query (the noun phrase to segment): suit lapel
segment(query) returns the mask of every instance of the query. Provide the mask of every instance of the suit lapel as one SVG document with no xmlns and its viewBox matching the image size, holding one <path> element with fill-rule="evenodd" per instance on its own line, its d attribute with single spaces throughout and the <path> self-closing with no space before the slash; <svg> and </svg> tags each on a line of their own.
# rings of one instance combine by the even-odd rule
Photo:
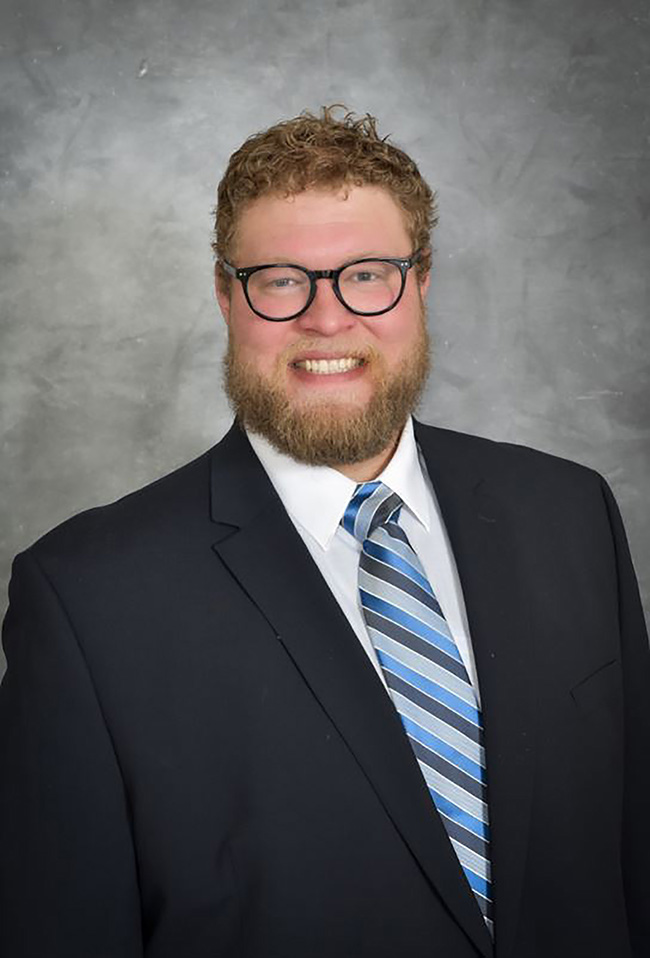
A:
<svg viewBox="0 0 650 958">
<path fill-rule="evenodd" d="M 213 454 L 212 481 L 212 517 L 217 525 L 213 549 L 264 615 L 310 689 L 346 743 L 408 847 L 461 927 L 484 957 L 493 953 L 490 939 L 438 815 L 433 810 L 431 800 L 397 714 L 366 655 L 277 496 L 243 432 L 235 425 Z"/>
<path fill-rule="evenodd" d="M 479 468 L 468 450 L 477 450 L 476 442 L 469 446 L 462 436 L 416 425 L 416 433 L 441 508 L 460 577 L 479 680 L 485 734 L 495 910 L 496 955 L 501 958 L 509 955 L 514 939 L 525 860 L 534 775 L 533 750 L 533 670 L 530 630 L 525 602 L 526 590 L 531 584 L 520 581 L 512 506 L 503 500 L 500 479 Z"/>
</svg>

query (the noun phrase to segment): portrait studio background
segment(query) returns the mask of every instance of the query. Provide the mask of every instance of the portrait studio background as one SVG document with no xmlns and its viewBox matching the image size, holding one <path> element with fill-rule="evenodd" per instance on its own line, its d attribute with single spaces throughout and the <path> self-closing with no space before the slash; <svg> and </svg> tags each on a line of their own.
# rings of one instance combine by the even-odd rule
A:
<svg viewBox="0 0 650 958">
<path fill-rule="evenodd" d="M 225 432 L 231 417 L 219 383 L 225 336 L 212 291 L 211 208 L 226 159 L 247 135 L 289 115 L 337 101 L 379 117 L 380 130 L 412 154 L 439 195 L 441 222 L 435 238 L 435 266 L 429 306 L 435 347 L 434 370 L 420 413 L 423 420 L 539 448 L 580 461 L 605 473 L 619 499 L 646 601 L 650 598 L 649 428 L 647 291 L 650 201 L 649 10 L 646 2 L 590 0 L 373 0 L 327 4 L 233 0 L 2 0 L 0 16 L 0 238 L 2 261 L 0 352 L 2 431 L 0 614 L 4 611 L 11 558 L 38 536 L 76 511 L 117 498 L 198 455 Z"/>
</svg>

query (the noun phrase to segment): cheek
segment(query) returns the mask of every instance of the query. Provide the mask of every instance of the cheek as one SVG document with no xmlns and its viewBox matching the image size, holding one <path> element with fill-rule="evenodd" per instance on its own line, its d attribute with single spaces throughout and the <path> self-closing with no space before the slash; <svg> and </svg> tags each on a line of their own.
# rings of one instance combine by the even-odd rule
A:
<svg viewBox="0 0 650 958">
<path fill-rule="evenodd" d="M 419 339 L 421 322 L 419 316 L 411 312 L 388 314 L 384 317 L 380 317 L 380 321 L 373 331 L 376 345 L 384 355 L 388 362 L 393 358 L 398 361 L 410 353 Z"/>
<path fill-rule="evenodd" d="M 271 323 L 260 319 L 249 311 L 243 312 L 236 311 L 231 314 L 230 333 L 234 344 L 243 359 L 254 364 L 257 368 L 264 369 L 273 367 L 279 355 L 288 345 L 288 331 L 284 328 L 286 324 Z"/>
</svg>

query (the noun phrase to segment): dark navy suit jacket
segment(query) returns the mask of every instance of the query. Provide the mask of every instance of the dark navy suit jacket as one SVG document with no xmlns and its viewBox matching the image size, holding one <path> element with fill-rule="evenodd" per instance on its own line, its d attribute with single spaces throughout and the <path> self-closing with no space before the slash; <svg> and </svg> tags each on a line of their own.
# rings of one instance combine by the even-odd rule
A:
<svg viewBox="0 0 650 958">
<path fill-rule="evenodd" d="M 493 947 L 389 697 L 289 518 L 242 431 L 236 425 L 217 446 L 187 466 L 114 504 L 78 515 L 44 537 L 15 560 L 4 638 L 8 669 L 0 691 L 0 956 L 12 958 L 408 958 L 648 958 L 650 951 L 649 715 L 650 657 L 641 606 L 618 511 L 603 480 L 591 470 L 533 451 L 420 425 L 415 429 L 444 517 L 462 583 L 479 677 L 484 717 L 492 838 L 496 938 Z"/>
</svg>

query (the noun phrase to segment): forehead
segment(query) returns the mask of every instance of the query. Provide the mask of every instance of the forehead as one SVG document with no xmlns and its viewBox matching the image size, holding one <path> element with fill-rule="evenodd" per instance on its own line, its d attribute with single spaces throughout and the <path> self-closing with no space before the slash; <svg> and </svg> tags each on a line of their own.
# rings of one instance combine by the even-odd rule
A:
<svg viewBox="0 0 650 958">
<path fill-rule="evenodd" d="M 243 210 L 237 226 L 235 243 L 236 255 L 241 265 L 253 265 L 257 262 L 282 261 L 304 262 L 308 258 L 313 268 L 319 268 L 321 259 L 326 269 L 337 261 L 360 254 L 404 256 L 412 251 L 403 211 L 387 191 L 380 187 L 363 186 L 334 191 L 312 189 L 290 196 L 267 195 L 254 200 Z"/>
</svg>

